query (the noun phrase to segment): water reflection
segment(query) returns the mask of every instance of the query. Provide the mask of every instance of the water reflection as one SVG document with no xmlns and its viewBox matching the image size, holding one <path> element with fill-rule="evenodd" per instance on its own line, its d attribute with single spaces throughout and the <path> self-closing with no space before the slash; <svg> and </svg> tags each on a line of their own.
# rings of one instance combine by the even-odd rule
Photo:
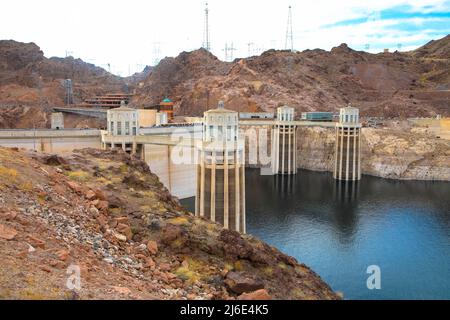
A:
<svg viewBox="0 0 450 320">
<path fill-rule="evenodd" d="M 273 176 L 273 192 L 275 192 L 280 196 L 282 197 L 291 196 L 295 194 L 295 176 L 293 175 L 277 175 Z"/>
<path fill-rule="evenodd" d="M 246 173 L 246 201 L 247 231 L 308 265 L 335 289 L 343 292 L 347 299 L 450 299 L 450 182 L 397 181 L 365 176 L 358 182 L 339 182 L 334 180 L 330 174 L 300 170 L 296 176 L 260 176 L 259 171 L 248 169 Z M 365 284 L 367 279 L 366 268 L 372 264 L 380 265 L 382 272 L 382 290 L 368 290 Z M 195 203 L 193 199 L 183 200 L 183 204 L 192 210 Z"/>
<path fill-rule="evenodd" d="M 339 239 L 342 243 L 351 242 L 357 228 L 358 219 L 357 215 L 359 187 L 360 183 L 359 181 L 340 181 L 336 180 L 331 182 L 333 186 L 333 198 L 334 226 L 339 233 Z"/>
</svg>

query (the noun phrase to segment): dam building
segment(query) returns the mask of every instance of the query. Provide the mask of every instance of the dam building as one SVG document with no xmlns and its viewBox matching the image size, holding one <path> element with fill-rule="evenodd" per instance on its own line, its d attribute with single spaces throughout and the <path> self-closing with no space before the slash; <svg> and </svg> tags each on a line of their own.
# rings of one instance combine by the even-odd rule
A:
<svg viewBox="0 0 450 320">
<path fill-rule="evenodd" d="M 64 129 L 64 116 L 62 112 L 53 112 L 51 115 L 51 129 L 60 130 L 60 129 Z"/>
<path fill-rule="evenodd" d="M 292 174 L 296 174 L 297 170 L 296 159 L 297 159 L 296 154 L 297 143 L 296 139 L 296 125 L 294 121 L 294 108 L 286 106 L 282 106 L 277 109 L 277 119 L 273 125 L 272 134 L 272 170 L 273 174 L 284 174 L 288 175 Z"/>
<path fill-rule="evenodd" d="M 195 214 L 221 224 L 226 228 L 244 233 L 246 229 L 245 220 L 245 172 L 244 149 L 244 140 L 239 138 L 238 121 L 238 112 L 224 109 L 223 102 L 219 102 L 218 108 L 204 112 L 202 140 L 197 142 L 198 157 L 199 161 L 197 168 L 197 185 L 195 207 Z"/>
<path fill-rule="evenodd" d="M 121 147 L 125 151 L 134 154 L 139 151 L 136 143 L 134 137 L 139 134 L 139 111 L 136 109 L 127 107 L 122 100 L 120 108 L 109 109 L 107 112 L 107 131 L 108 135 L 116 137 L 116 140 L 109 143 L 103 142 L 103 149 Z M 142 145 L 140 145 L 140 149 L 142 149 Z"/>
<path fill-rule="evenodd" d="M 361 142 L 361 125 L 359 122 L 359 109 L 349 106 L 340 109 L 339 120 L 336 124 L 335 162 L 333 175 L 335 179 L 347 181 L 356 181 L 361 179 L 361 154 L 360 150 Z"/>
</svg>

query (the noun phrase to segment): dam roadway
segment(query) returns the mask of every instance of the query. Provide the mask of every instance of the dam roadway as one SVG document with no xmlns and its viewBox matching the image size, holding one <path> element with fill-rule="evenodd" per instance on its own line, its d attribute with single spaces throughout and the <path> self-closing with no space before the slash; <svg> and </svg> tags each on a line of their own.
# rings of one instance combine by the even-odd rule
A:
<svg viewBox="0 0 450 320">
<path fill-rule="evenodd" d="M 175 125 L 143 128 L 140 129 L 140 135 L 134 136 L 109 136 L 106 131 L 95 129 L 62 129 L 58 130 L 48 129 L 8 129 L 0 130 L 0 146 L 23 148 L 43 152 L 64 154 L 69 153 L 76 149 L 89 148 L 102 148 L 102 143 L 113 143 L 120 148 L 123 141 L 143 145 L 143 157 L 150 168 L 159 178 L 172 194 L 180 198 L 186 198 L 195 196 L 196 164 L 191 162 L 177 163 L 172 159 L 182 153 L 189 159 L 195 159 L 194 148 L 195 144 L 202 136 L 202 124 L 176 124 Z M 241 120 L 240 125 L 244 130 L 252 127 L 261 128 L 274 125 L 276 122 L 272 120 Z M 319 122 L 293 121 L 298 126 L 310 126 L 335 127 L 335 122 Z"/>
</svg>

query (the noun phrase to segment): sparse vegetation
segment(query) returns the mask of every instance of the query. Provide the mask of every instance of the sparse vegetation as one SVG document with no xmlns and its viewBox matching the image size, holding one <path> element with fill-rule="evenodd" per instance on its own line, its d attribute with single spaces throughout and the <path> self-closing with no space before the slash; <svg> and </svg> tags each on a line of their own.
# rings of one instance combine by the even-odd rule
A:
<svg viewBox="0 0 450 320">
<path fill-rule="evenodd" d="M 80 181 L 78 182 L 83 182 L 88 180 L 90 176 L 87 172 L 81 171 L 70 171 L 68 172 L 67 173 L 68 177 L 73 180 Z"/>
</svg>

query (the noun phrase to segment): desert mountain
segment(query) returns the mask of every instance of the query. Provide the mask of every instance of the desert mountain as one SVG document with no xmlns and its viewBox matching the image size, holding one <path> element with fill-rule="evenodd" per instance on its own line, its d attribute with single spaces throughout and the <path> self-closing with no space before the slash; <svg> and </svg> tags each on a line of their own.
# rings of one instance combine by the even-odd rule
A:
<svg viewBox="0 0 450 320">
<path fill-rule="evenodd" d="M 279 106 L 285 104 L 295 107 L 298 116 L 302 111 L 335 111 L 349 103 L 360 108 L 363 116 L 399 117 L 450 115 L 450 35 L 441 39 L 432 41 L 414 51 L 373 54 L 353 50 L 344 43 L 328 51 L 318 49 L 299 52 L 269 50 L 260 55 L 225 63 L 204 49 L 182 53 L 174 58 L 165 58 L 156 67 L 146 67 L 143 71 L 127 78 L 117 77 L 98 67 L 74 58 L 47 58 L 35 43 L 22 43 L 11 40 L 0 40 L 0 127 L 24 128 L 49 126 L 50 107 L 64 105 L 64 79 L 69 78 L 73 80 L 75 102 L 80 102 L 90 96 L 113 92 L 136 92 L 132 104 L 138 107 L 158 104 L 164 97 L 171 97 L 176 103 L 176 112 L 180 115 L 201 115 L 207 108 L 216 106 L 219 100 L 223 100 L 228 108 L 239 111 L 273 111 Z M 69 125 L 81 127 L 92 124 L 90 120 L 75 118 Z"/>
<path fill-rule="evenodd" d="M 70 78 L 73 82 L 74 102 L 81 102 L 89 96 L 111 92 L 124 91 L 128 90 L 124 79 L 111 74 L 101 68 L 72 57 L 62 58 L 46 58 L 38 46 L 33 43 L 23 43 L 10 40 L 1 40 L 0 45 L 0 105 L 2 109 L 0 113 L 0 127 L 42 127 L 48 124 L 48 114 L 50 107 L 64 105 L 65 90 L 64 79 Z"/>
<path fill-rule="evenodd" d="M 274 111 L 276 107 L 285 104 L 295 107 L 297 112 L 318 110 L 333 111 L 349 103 L 359 107 L 363 115 L 393 117 L 426 116 L 437 114 L 450 115 L 450 109 L 448 104 L 450 59 L 449 53 L 450 35 L 437 41 L 433 41 L 414 51 L 373 54 L 361 51 L 356 51 L 343 44 L 328 51 L 318 49 L 299 52 L 268 50 L 261 55 L 243 59 L 237 59 L 231 63 L 221 61 L 205 50 L 201 49 L 188 53 L 184 52 L 175 58 L 166 58 L 148 75 L 134 100 L 135 105 L 155 104 L 166 96 L 171 96 L 177 103 L 178 114 L 193 114 L 200 115 L 208 107 L 215 106 L 219 100 L 224 100 L 227 108 L 239 111 L 254 111 L 259 110 Z"/>
<path fill-rule="evenodd" d="M 173 197 L 150 170 L 146 163 L 119 150 L 107 151 L 84 149 L 63 157 L 54 155 L 0 148 L 0 257 L 0 298 L 7 299 L 255 299 L 338 299 L 337 295 L 310 268 L 254 237 L 224 229 L 219 225 L 197 217 L 183 209 L 177 199 Z M 66 285 L 69 272 L 74 266 L 79 268 L 81 291 Z"/>
</svg>

